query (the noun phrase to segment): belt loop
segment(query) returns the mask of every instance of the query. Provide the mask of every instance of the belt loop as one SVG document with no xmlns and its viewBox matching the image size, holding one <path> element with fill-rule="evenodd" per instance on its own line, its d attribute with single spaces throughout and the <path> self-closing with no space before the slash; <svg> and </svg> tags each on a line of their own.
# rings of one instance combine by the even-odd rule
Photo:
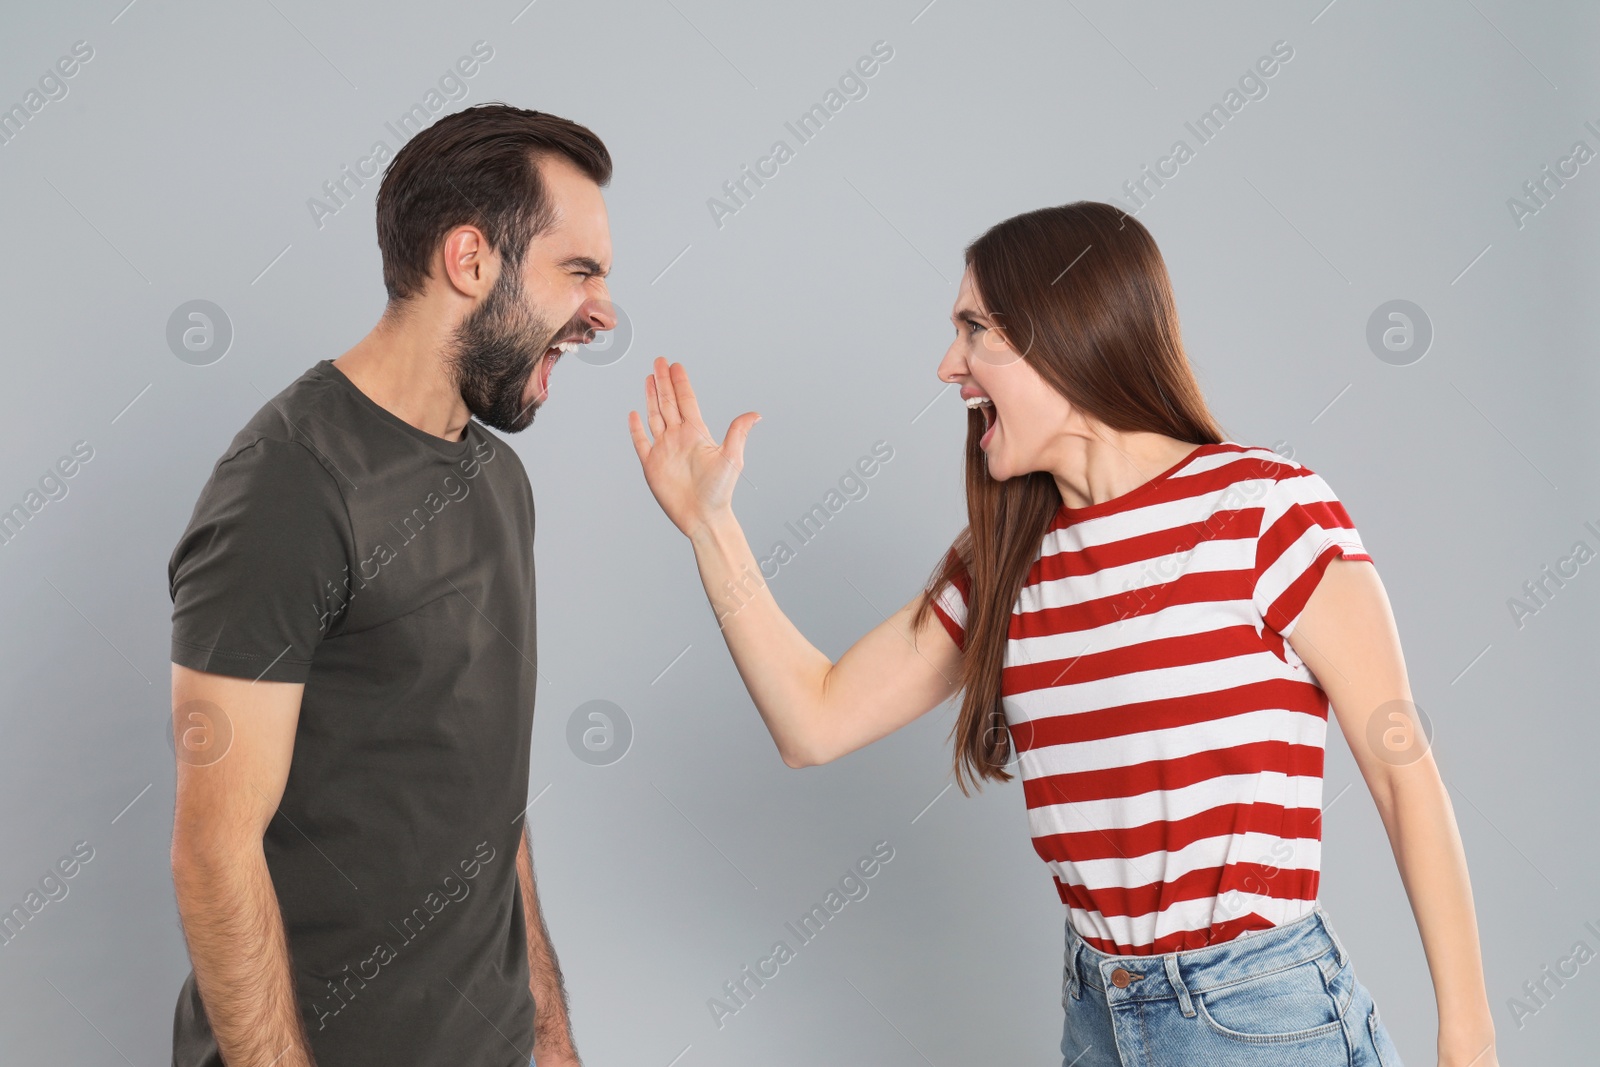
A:
<svg viewBox="0 0 1600 1067">
<path fill-rule="evenodd" d="M 1175 954 L 1164 954 L 1163 959 L 1167 976 L 1176 993 L 1182 1013 L 1186 1017 L 1194 1017 L 1196 1013 L 1191 1001 L 1189 993 L 1183 981 Z"/>
<path fill-rule="evenodd" d="M 1081 990 L 1081 982 L 1078 969 L 1078 942 L 1071 927 L 1070 916 L 1067 922 L 1067 931 L 1064 958 L 1064 995 L 1080 1000 Z"/>
<path fill-rule="evenodd" d="M 1335 948 L 1339 964 L 1341 968 L 1347 965 L 1349 957 L 1347 951 L 1332 925 L 1331 920 L 1320 903 L 1316 907 L 1317 914 L 1324 928 Z"/>
</svg>

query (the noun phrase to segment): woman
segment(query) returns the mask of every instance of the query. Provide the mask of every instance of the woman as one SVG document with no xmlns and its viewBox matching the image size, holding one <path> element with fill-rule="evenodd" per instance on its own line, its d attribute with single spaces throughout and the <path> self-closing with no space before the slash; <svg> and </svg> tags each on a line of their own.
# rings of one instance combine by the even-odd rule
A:
<svg viewBox="0 0 1600 1067">
<path fill-rule="evenodd" d="M 1183 350 L 1165 265 L 1148 231 L 1116 207 L 1085 201 L 1008 218 L 971 243 L 952 318 L 957 334 L 937 370 L 969 406 L 966 481 L 969 522 L 919 595 L 831 663 L 778 610 L 730 507 L 754 411 L 736 418 L 720 448 L 706 431 L 684 368 L 658 358 L 645 387 L 650 436 L 632 411 L 629 428 L 654 497 L 689 539 L 737 668 L 788 766 L 823 764 L 870 743 L 962 692 L 954 734 L 957 783 L 1009 780 L 1020 769 L 1033 839 L 1067 907 L 1062 1054 L 1066 1065 L 1336 1064 L 1400 1067 L 1396 1049 L 1317 897 L 1324 742 L 1330 701 L 1383 818 L 1424 944 L 1439 1007 L 1438 1063 L 1444 1067 L 1494 1067 L 1496 1059 L 1467 870 L 1447 794 L 1419 730 L 1388 599 L 1349 515 L 1320 476 L 1272 451 L 1228 442 L 1208 412 Z"/>
</svg>

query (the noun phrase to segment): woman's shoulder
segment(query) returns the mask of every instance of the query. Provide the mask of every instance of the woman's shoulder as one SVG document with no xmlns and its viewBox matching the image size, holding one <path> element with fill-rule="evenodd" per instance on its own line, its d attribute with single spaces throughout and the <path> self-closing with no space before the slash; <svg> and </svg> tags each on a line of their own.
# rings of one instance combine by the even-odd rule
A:
<svg viewBox="0 0 1600 1067">
<path fill-rule="evenodd" d="M 1259 516 L 1262 530 L 1284 513 L 1305 508 L 1342 508 L 1339 497 L 1323 477 L 1294 457 L 1293 449 L 1280 442 L 1272 447 L 1225 441 L 1207 447 L 1191 464 L 1188 473 L 1201 480 L 1211 513 L 1208 523 L 1232 523 L 1235 517 L 1246 513 Z"/>
<path fill-rule="evenodd" d="M 1227 441 L 1206 447 L 1195 463 L 1193 473 L 1216 472 L 1222 482 L 1251 486 L 1256 493 L 1285 480 L 1304 478 L 1321 479 L 1313 470 L 1295 459 L 1293 448 L 1282 441 L 1270 447 Z"/>
</svg>

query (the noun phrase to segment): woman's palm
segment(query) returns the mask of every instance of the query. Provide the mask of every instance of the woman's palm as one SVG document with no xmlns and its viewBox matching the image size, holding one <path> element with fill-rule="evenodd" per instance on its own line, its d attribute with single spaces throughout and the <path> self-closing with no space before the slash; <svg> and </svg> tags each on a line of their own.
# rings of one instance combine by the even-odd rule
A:
<svg viewBox="0 0 1600 1067">
<path fill-rule="evenodd" d="M 647 437 L 637 411 L 629 411 L 630 432 L 650 490 L 668 517 L 684 534 L 691 534 L 731 503 L 734 484 L 743 466 L 743 447 L 751 426 L 761 417 L 756 412 L 747 412 L 734 419 L 720 447 L 708 432 L 683 364 L 670 364 L 662 357 L 656 357 L 653 374 L 647 379 L 645 406 L 651 434 Z"/>
</svg>

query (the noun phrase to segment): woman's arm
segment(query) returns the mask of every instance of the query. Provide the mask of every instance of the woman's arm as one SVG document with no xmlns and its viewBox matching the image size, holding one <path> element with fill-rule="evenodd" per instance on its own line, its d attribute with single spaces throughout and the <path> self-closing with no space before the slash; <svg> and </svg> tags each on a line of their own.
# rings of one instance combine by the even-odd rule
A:
<svg viewBox="0 0 1600 1067">
<path fill-rule="evenodd" d="M 707 595 L 735 664 L 786 764 L 796 767 L 828 762 L 883 737 L 948 699 L 958 689 L 961 652 L 931 611 L 914 635 L 909 627 L 915 598 L 861 638 L 835 664 L 810 643 L 778 608 L 731 508 L 732 490 L 743 464 L 743 444 L 758 416 L 748 411 L 734 420 L 721 447 L 714 443 L 702 419 L 685 369 L 658 356 L 646 385 L 646 406 L 653 442 L 645 434 L 637 413 L 629 411 L 630 431 L 651 491 L 673 523 L 690 538 Z"/>
<path fill-rule="evenodd" d="M 1416 716 L 1397 630 L 1388 598 L 1375 568 L 1370 562 L 1335 559 L 1330 563 L 1287 640 L 1327 692 L 1341 728 L 1382 817 L 1419 930 L 1439 1005 L 1438 1061 L 1441 1067 L 1497 1067 L 1494 1030 L 1487 996 L 1467 864 L 1450 800 Z"/>
</svg>

